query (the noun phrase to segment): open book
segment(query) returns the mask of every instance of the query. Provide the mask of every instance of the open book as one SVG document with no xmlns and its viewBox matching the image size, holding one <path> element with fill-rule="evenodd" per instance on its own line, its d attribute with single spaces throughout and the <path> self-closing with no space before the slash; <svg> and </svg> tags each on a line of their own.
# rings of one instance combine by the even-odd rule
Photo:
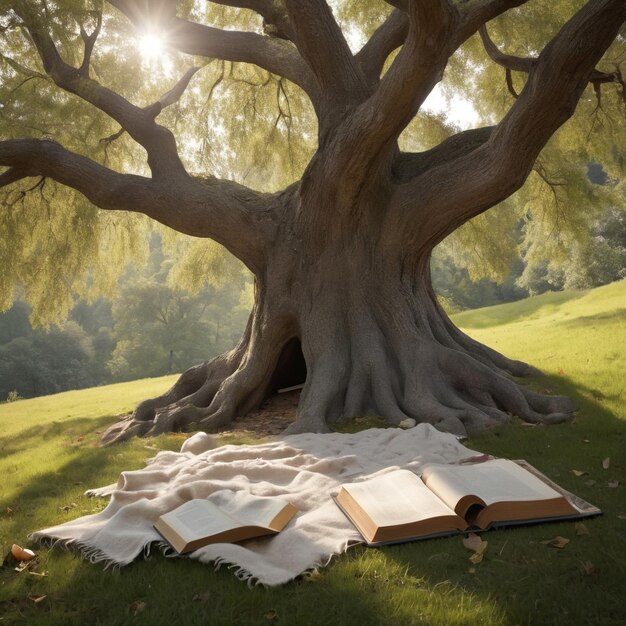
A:
<svg viewBox="0 0 626 626">
<path fill-rule="evenodd" d="M 159 517 L 153 527 L 179 553 L 191 552 L 211 543 L 232 543 L 280 532 L 297 512 L 297 508 L 287 501 L 274 498 L 251 496 L 231 515 L 209 500 L 203 499 L 194 499 Z"/>
<path fill-rule="evenodd" d="M 337 504 L 354 524 L 369 545 L 398 542 L 491 527 L 560 519 L 577 518 L 600 514 L 600 510 L 554 484 L 524 461 L 494 459 L 482 463 L 463 465 L 430 464 L 424 467 L 421 478 L 409 470 L 397 470 L 366 481 L 344 485 L 335 499 Z"/>
</svg>

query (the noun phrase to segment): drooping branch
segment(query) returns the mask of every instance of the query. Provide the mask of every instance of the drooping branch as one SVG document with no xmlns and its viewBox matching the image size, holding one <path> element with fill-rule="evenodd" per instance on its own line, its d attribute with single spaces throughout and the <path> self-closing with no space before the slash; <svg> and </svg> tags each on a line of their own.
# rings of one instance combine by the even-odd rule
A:
<svg viewBox="0 0 626 626">
<path fill-rule="evenodd" d="M 328 5 L 325 0 L 285 0 L 285 5 L 296 36 L 296 45 L 315 76 L 317 83 L 328 106 L 335 107 L 361 101 L 365 93 L 365 83 L 347 43 Z M 344 114 L 340 109 L 339 114 Z"/>
<path fill-rule="evenodd" d="M 197 181 L 190 178 L 180 179 L 158 179 L 118 173 L 95 162 L 88 158 L 70 151 L 53 141 L 33 139 L 0 140 L 0 166 L 9 167 L 0 177 L 0 186 L 10 184 L 22 178 L 34 176 L 48 177 L 81 193 L 97 207 L 107 210 L 141 213 L 179 232 L 193 236 L 210 238 L 223 245 L 255 273 L 261 272 L 265 264 L 266 249 L 274 236 L 275 223 L 273 217 L 278 207 L 275 195 L 258 193 L 230 181 L 212 179 Z"/>
<path fill-rule="evenodd" d="M 469 153 L 429 171 L 398 188 L 390 213 L 399 220 L 389 225 L 391 230 L 404 233 L 407 247 L 411 246 L 417 232 L 433 234 L 428 245 L 435 245 L 463 223 L 508 197 L 522 185 L 528 176 L 539 153 L 552 135 L 573 113 L 578 101 L 595 70 L 595 66 L 616 37 L 626 17 L 626 4 L 621 0 L 592 0 L 569 20 L 546 46 L 531 69 L 524 89 L 505 117 L 492 131 L 488 141 Z M 421 211 L 420 206 L 429 206 L 428 213 Z"/>
<path fill-rule="evenodd" d="M 154 173 L 165 173 L 170 177 L 178 175 L 187 176 L 184 167 L 179 157 L 174 136 L 169 130 L 155 123 L 154 118 L 143 109 L 132 104 L 115 92 L 103 86 L 83 73 L 80 68 L 75 68 L 65 62 L 59 53 L 53 40 L 38 14 L 25 2 L 13 9 L 17 15 L 23 20 L 44 65 L 44 69 L 58 87 L 83 99 L 99 109 L 117 121 L 133 139 L 145 148 L 148 155 L 148 163 Z"/>
<path fill-rule="evenodd" d="M 539 59 L 535 57 L 521 57 L 504 53 L 498 48 L 488 34 L 486 27 L 483 25 L 479 30 L 480 35 L 486 52 L 491 59 L 510 73 L 512 71 L 516 71 L 528 74 Z M 604 72 L 594 68 L 588 81 L 595 86 L 608 83 L 620 82 L 622 78 L 620 71 L 610 72 Z"/>
</svg>

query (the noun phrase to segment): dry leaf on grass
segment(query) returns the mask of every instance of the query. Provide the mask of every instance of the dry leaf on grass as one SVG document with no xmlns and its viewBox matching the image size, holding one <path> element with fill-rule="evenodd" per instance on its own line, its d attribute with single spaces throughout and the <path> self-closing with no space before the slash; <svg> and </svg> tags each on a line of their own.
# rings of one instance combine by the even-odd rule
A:
<svg viewBox="0 0 626 626">
<path fill-rule="evenodd" d="M 271 609 L 266 612 L 264 616 L 265 616 L 266 620 L 271 621 L 273 621 L 277 619 L 278 615 L 276 610 L 275 609 Z"/>
<path fill-rule="evenodd" d="M 197 593 L 192 597 L 192 601 L 201 602 L 205 602 L 209 601 L 212 597 L 212 595 L 213 595 L 211 591 L 206 591 L 202 593 Z"/>
<path fill-rule="evenodd" d="M 589 536 L 590 534 L 589 530 L 583 522 L 576 522 L 575 525 L 576 534 L 579 536 Z"/>
<path fill-rule="evenodd" d="M 19 561 L 26 562 L 30 561 L 35 558 L 35 554 L 32 550 L 23 548 L 16 544 L 13 544 L 11 550 L 11 554 L 15 559 Z"/>
<path fill-rule="evenodd" d="M 608 468 L 609 470 L 610 462 L 610 457 L 606 457 L 608 458 L 603 459 L 602 464 L 603 469 L 607 470 Z"/>
<path fill-rule="evenodd" d="M 476 565 L 483 561 L 484 556 L 483 552 L 474 552 L 469 558 L 470 562 Z"/>
<path fill-rule="evenodd" d="M 552 539 L 542 541 L 541 543 L 548 546 L 556 548 L 563 549 L 570 541 L 570 539 L 561 536 L 557 536 Z"/>
<path fill-rule="evenodd" d="M 135 616 L 144 611 L 146 607 L 147 606 L 145 601 L 139 600 L 137 600 L 133 602 L 128 606 L 129 611 Z"/>
<path fill-rule="evenodd" d="M 608 487 L 611 488 L 616 488 L 619 486 L 619 482 L 618 480 L 608 481 Z"/>
<path fill-rule="evenodd" d="M 28 595 L 27 598 L 31 601 L 38 604 L 39 603 L 43 601 L 47 596 L 48 595 Z"/>
<path fill-rule="evenodd" d="M 590 486 L 594 486 L 592 485 L 596 484 L 596 481 L 592 479 L 585 481 L 585 485 Z"/>
<path fill-rule="evenodd" d="M 587 575 L 595 575 L 597 572 L 595 566 L 589 561 L 583 561 L 585 562 L 581 562 L 581 568 L 583 572 Z"/>
<path fill-rule="evenodd" d="M 580 470 L 577 470 L 573 469 L 572 472 L 575 476 L 580 477 L 588 474 L 588 472 Z"/>
</svg>

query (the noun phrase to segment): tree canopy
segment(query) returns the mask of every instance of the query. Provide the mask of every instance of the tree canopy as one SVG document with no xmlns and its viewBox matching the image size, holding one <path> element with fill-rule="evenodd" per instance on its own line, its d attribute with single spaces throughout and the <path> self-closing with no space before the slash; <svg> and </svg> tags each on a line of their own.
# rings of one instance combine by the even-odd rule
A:
<svg viewBox="0 0 626 626">
<path fill-rule="evenodd" d="M 72 292 L 95 295 L 111 288 L 125 255 L 144 255 L 148 219 L 196 239 L 180 243 L 183 268 L 200 283 L 208 274 L 201 268 L 222 258 L 215 241 L 242 261 L 256 277 L 255 304 L 246 333 L 236 350 L 184 375 L 175 390 L 139 408 L 127 432 L 146 432 L 196 421 L 213 428 L 261 401 L 284 361 L 304 359 L 307 371 L 297 428 L 321 429 L 327 421 L 370 410 L 397 421 L 411 415 L 457 431 L 483 426 L 512 412 L 532 421 L 566 419 L 566 404 L 528 396 L 505 377 L 529 371 L 458 334 L 433 298 L 429 269 L 431 250 L 452 233 L 480 272 L 501 276 L 519 245 L 530 261 L 547 248 L 585 239 L 589 223 L 608 207 L 623 208 L 625 67 L 624 2 L 615 0 L 540 2 L 517 0 L 422 0 L 326 2 L 322 0 L 137 1 L 1 0 L 0 7 L 1 56 L 0 177 L 2 239 L 12 242 L 2 252 L 1 303 L 6 309 L 19 288 L 32 304 L 35 318 L 70 308 Z M 449 107 L 460 97 L 474 105 L 477 127 L 463 130 L 427 106 L 427 97 L 438 84 Z M 586 171 L 591 162 L 600 163 L 610 184 L 591 185 Z M 166 53 L 149 57 L 156 37 L 162 38 Z M 363 292 L 376 293 L 381 302 L 364 304 Z M 477 379 L 463 377 L 475 365 Z"/>
</svg>

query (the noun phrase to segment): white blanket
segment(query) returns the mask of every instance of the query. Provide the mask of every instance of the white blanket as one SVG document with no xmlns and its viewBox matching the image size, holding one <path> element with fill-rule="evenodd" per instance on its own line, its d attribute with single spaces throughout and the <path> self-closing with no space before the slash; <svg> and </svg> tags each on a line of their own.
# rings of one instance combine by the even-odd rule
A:
<svg viewBox="0 0 626 626">
<path fill-rule="evenodd" d="M 90 561 L 125 566 L 156 542 L 164 549 L 163 542 L 152 526 L 159 516 L 192 498 L 208 498 L 229 512 L 235 512 L 241 495 L 276 496 L 291 501 L 300 511 L 279 535 L 242 544 L 212 544 L 189 554 L 204 563 L 229 564 L 237 576 L 252 583 L 275 585 L 284 583 L 307 571 L 326 564 L 333 555 L 343 553 L 349 545 L 360 542 L 362 538 L 331 499 L 342 483 L 360 480 L 401 467 L 417 471 L 425 462 L 456 462 L 477 454 L 460 444 L 453 435 L 441 433 L 426 423 L 411 429 L 374 429 L 354 434 L 307 434 L 288 436 L 280 441 L 257 445 L 227 445 L 207 451 L 213 439 L 202 432 L 187 440 L 179 453 L 163 451 L 147 462 L 146 468 L 122 473 L 117 484 L 87 492 L 91 495 L 111 497 L 109 505 L 101 512 L 36 532 L 30 537 L 39 540 L 51 540 L 79 548 Z"/>
</svg>

